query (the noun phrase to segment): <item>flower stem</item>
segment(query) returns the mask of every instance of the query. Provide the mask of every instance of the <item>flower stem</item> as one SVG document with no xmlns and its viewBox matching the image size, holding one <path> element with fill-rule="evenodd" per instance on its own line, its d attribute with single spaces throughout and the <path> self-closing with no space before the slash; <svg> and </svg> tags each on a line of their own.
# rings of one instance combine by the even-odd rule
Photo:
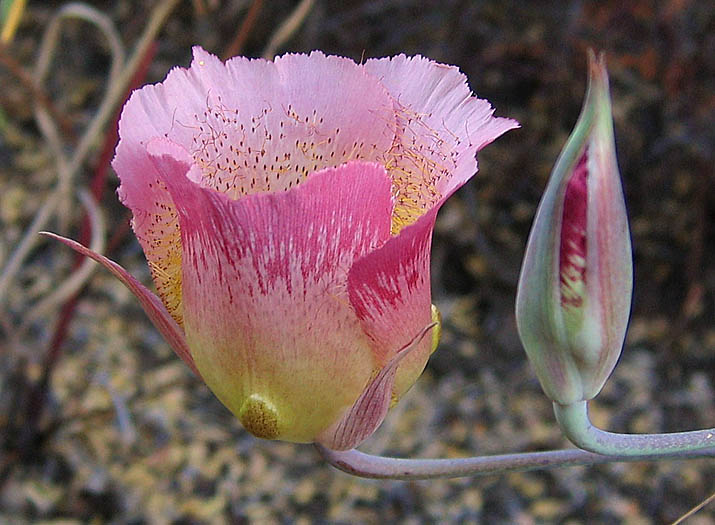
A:
<svg viewBox="0 0 715 525">
<path fill-rule="evenodd" d="M 668 455 L 628 455 L 606 456 L 577 449 L 568 449 L 451 459 L 407 459 L 369 455 L 356 450 L 342 451 L 331 450 L 316 444 L 317 451 L 333 466 L 349 474 L 365 478 L 410 480 L 475 476 L 560 467 L 593 465 L 614 462 L 626 462 L 659 459 L 688 459 L 700 457 L 715 457 L 715 447 L 694 451 L 669 453 Z"/>
<path fill-rule="evenodd" d="M 656 459 L 662 457 L 671 457 L 673 453 L 705 451 L 708 455 L 712 455 L 715 450 L 715 428 L 694 431 L 657 434 L 623 434 L 607 432 L 596 428 L 589 419 L 586 400 L 564 406 L 554 402 L 554 411 L 558 422 L 566 436 L 577 446 L 585 450 L 600 454 L 618 456 L 642 456 L 647 455 Z"/>
</svg>

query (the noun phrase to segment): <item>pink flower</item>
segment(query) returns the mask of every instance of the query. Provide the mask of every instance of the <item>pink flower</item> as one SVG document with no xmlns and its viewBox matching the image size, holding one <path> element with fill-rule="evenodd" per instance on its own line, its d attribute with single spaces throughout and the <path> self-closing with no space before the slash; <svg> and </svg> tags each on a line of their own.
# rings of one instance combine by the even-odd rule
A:
<svg viewBox="0 0 715 525">
<path fill-rule="evenodd" d="M 489 103 L 472 96 L 459 70 L 418 57 L 401 56 L 358 63 L 313 51 L 310 55 L 285 55 L 272 62 L 237 57 L 225 63 L 197 47 L 190 69 L 174 68 L 164 82 L 137 90 L 124 108 L 120 124 L 120 139 L 113 165 L 121 180 L 120 199 L 133 211 L 133 228 L 148 260 L 160 301 L 117 265 L 73 243 L 73 247 L 99 260 L 133 289 L 154 322 L 184 360 L 253 434 L 264 438 L 321 443 L 336 450 L 354 447 L 376 430 L 392 402 L 404 394 L 421 373 L 433 348 L 433 337 L 424 337 L 433 326 L 429 271 L 430 242 L 436 214 L 443 201 L 476 172 L 476 152 L 518 123 L 494 116 Z"/>
</svg>

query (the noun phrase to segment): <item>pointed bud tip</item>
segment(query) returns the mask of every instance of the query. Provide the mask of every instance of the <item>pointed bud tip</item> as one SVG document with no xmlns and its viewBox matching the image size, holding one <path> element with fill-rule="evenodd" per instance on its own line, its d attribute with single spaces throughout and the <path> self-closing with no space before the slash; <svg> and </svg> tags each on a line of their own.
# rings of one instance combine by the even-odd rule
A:
<svg viewBox="0 0 715 525">
<path fill-rule="evenodd" d="M 608 88 L 609 79 L 606 64 L 606 59 L 605 52 L 601 51 L 597 54 L 592 48 L 588 48 L 588 55 L 589 82 L 592 84 L 600 84 L 605 85 L 607 92 Z"/>
</svg>

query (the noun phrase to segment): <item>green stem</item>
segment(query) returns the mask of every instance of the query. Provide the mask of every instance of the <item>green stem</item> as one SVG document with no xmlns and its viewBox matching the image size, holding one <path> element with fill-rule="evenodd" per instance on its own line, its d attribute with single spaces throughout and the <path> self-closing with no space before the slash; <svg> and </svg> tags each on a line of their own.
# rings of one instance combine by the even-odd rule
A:
<svg viewBox="0 0 715 525">
<path fill-rule="evenodd" d="M 715 429 L 707 429 L 694 431 L 657 434 L 623 434 L 607 432 L 596 428 L 588 418 L 587 401 L 583 401 L 563 406 L 554 402 L 554 410 L 558 423 L 570 441 L 580 448 L 595 453 L 612 456 L 639 456 L 648 455 L 656 459 L 660 457 L 671 457 L 673 453 L 687 453 L 701 451 L 715 451 Z"/>
<path fill-rule="evenodd" d="M 463 458 L 445 459 L 407 459 L 369 455 L 356 450 L 342 451 L 335 451 L 316 444 L 317 451 L 333 466 L 349 474 L 365 478 L 410 480 L 489 475 L 509 472 L 573 466 L 584 466 L 614 462 L 627 462 L 660 459 L 688 459 L 700 457 L 715 457 L 715 447 L 703 450 L 671 453 L 666 456 L 660 455 L 640 455 L 606 456 L 577 449 L 569 449 Z"/>
</svg>

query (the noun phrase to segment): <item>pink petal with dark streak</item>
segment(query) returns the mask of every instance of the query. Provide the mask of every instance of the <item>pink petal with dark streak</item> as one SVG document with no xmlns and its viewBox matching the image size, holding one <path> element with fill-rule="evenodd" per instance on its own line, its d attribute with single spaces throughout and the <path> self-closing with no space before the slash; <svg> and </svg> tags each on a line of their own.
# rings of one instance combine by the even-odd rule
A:
<svg viewBox="0 0 715 525">
<path fill-rule="evenodd" d="M 588 194 L 587 184 L 588 170 L 588 149 L 586 148 L 577 163 L 565 189 L 561 227 L 559 259 L 559 271 L 561 290 L 561 305 L 567 307 L 579 308 L 583 304 L 586 281 L 587 241 L 587 216 Z"/>
<path fill-rule="evenodd" d="M 356 261 L 349 272 L 348 281 L 348 295 L 363 328 L 370 338 L 377 362 L 384 366 L 390 361 L 398 350 L 406 345 L 417 332 L 431 322 L 430 252 L 433 227 L 438 209 L 438 205 L 379 248 Z M 431 351 L 431 342 L 426 339 L 400 364 L 393 392 L 397 399 L 408 390 L 423 370 Z"/>
<path fill-rule="evenodd" d="M 392 396 L 392 387 L 398 367 L 402 361 L 418 347 L 436 323 L 430 323 L 403 348 L 398 351 L 370 382 L 353 406 L 346 412 L 342 418 L 319 436 L 317 441 L 325 446 L 334 450 L 346 450 L 354 448 L 360 444 L 376 430 L 387 414 Z"/>
<path fill-rule="evenodd" d="M 154 158 L 158 170 L 165 174 L 165 183 L 177 207 L 182 231 L 185 329 L 192 354 L 205 380 L 222 402 L 241 418 L 241 408 L 247 399 L 260 399 L 278 421 L 276 438 L 310 442 L 359 396 L 376 366 L 369 343 L 351 307 L 347 294 L 347 272 L 355 260 L 384 243 L 389 236 L 392 201 L 389 179 L 381 165 L 357 162 L 319 172 L 293 190 L 274 194 L 250 195 L 237 202 L 174 174 L 189 166 L 167 155 Z"/>
</svg>

